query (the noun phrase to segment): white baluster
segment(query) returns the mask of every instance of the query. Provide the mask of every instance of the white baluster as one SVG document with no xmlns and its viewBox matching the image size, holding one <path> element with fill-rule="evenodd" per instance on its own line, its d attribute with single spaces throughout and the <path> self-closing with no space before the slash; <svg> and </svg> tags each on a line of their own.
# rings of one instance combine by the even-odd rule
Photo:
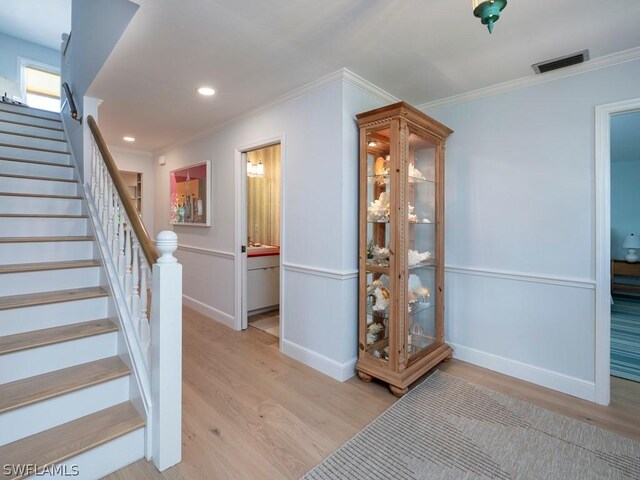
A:
<svg viewBox="0 0 640 480">
<path fill-rule="evenodd" d="M 146 329 L 148 330 L 148 316 L 147 312 L 148 306 L 148 298 L 147 281 L 148 269 L 147 262 L 141 247 L 139 247 L 140 269 L 140 301 L 139 324 L 142 326 L 143 323 L 147 323 Z M 142 327 L 138 330 L 142 331 L 144 329 Z"/>
<path fill-rule="evenodd" d="M 106 232 L 107 244 L 110 251 L 112 250 L 114 230 L 113 226 L 114 208 L 114 193 L 113 184 L 110 180 L 108 191 L 108 208 L 107 217 Z"/>
<path fill-rule="evenodd" d="M 110 246 L 113 258 L 117 260 L 118 258 L 118 227 L 120 214 L 119 203 L 119 197 L 114 193 L 114 214 L 112 219 L 113 225 L 113 237 Z"/>
<path fill-rule="evenodd" d="M 96 145 L 95 141 L 92 136 L 92 165 L 90 185 L 91 187 L 91 193 L 95 203 L 96 197 L 96 178 L 97 160 Z"/>
<path fill-rule="evenodd" d="M 111 180 L 107 170 L 105 168 L 104 181 L 104 195 L 103 208 L 100 219 L 101 221 L 103 232 L 106 236 L 107 232 L 108 216 L 109 203 L 111 202 L 110 194 L 110 190 Z"/>
<path fill-rule="evenodd" d="M 139 317 L 140 300 L 139 279 L 139 243 L 135 233 L 132 237 L 132 278 L 131 301 L 131 306 L 132 318 L 135 322 Z M 139 333 L 139 325 L 137 325 Z"/>
<path fill-rule="evenodd" d="M 131 294 L 132 290 L 132 269 L 131 262 L 132 258 L 131 243 L 131 228 L 128 219 L 126 219 L 125 228 L 125 265 L 124 290 L 127 300 L 130 311 L 132 311 L 132 298 Z"/>
<path fill-rule="evenodd" d="M 99 165 L 98 188 L 98 196 L 97 209 L 98 216 L 102 221 L 102 214 L 104 206 L 104 166 L 101 161 Z"/>
<path fill-rule="evenodd" d="M 124 214 L 122 206 L 120 199 L 118 202 L 119 206 L 119 216 L 118 239 L 118 272 L 120 280 L 120 284 L 124 287 L 125 275 L 125 241 L 124 218 Z"/>
</svg>

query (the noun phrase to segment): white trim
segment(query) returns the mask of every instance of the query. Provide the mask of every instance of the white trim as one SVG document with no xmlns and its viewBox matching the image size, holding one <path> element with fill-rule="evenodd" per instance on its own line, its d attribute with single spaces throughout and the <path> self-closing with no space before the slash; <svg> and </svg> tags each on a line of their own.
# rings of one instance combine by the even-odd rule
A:
<svg viewBox="0 0 640 480">
<path fill-rule="evenodd" d="M 450 273 L 488 277 L 509 280 L 553 285 L 574 288 L 594 290 L 596 287 L 595 281 L 591 280 L 584 280 L 567 277 L 553 276 L 544 276 L 534 275 L 523 272 L 512 272 L 496 270 L 481 269 L 470 267 L 446 266 L 445 271 Z"/>
<path fill-rule="evenodd" d="M 24 68 L 29 67 L 57 75 L 61 77 L 61 70 L 59 67 L 25 57 L 19 56 L 17 58 L 18 73 L 20 80 L 20 89 L 23 102 L 26 103 L 26 79 L 24 75 Z M 60 95 L 60 101 L 62 107 L 62 95 Z"/>
<path fill-rule="evenodd" d="M 391 94 L 360 76 L 345 68 L 342 68 L 342 78 L 345 82 L 349 83 L 385 103 L 392 103 L 399 102 L 400 99 Z"/>
<path fill-rule="evenodd" d="M 219 257 L 232 260 L 235 258 L 235 254 L 232 252 L 218 250 L 199 247 L 183 244 L 178 244 L 178 250 L 188 251 L 189 252 L 202 254 Z"/>
<path fill-rule="evenodd" d="M 358 270 L 337 270 L 327 269 L 305 265 L 289 263 L 290 262 L 283 262 L 282 266 L 284 270 L 299 273 L 340 280 L 344 280 L 353 279 L 358 277 Z"/>
<path fill-rule="evenodd" d="M 206 136 L 228 125 L 252 116 L 267 109 L 288 103 L 297 99 L 305 96 L 332 84 L 341 81 L 345 81 L 354 85 L 366 92 L 383 101 L 391 103 L 398 101 L 398 98 L 389 93 L 356 74 L 345 68 L 341 69 L 294 89 L 289 92 L 274 99 L 246 113 L 242 114 L 193 136 L 178 141 L 153 152 L 155 156 L 161 155 L 179 146 L 189 143 Z"/>
<path fill-rule="evenodd" d="M 595 401 L 595 383 L 558 372 L 545 369 L 514 360 L 460 345 L 451 343 L 454 350 L 454 358 L 504 374 L 590 401 Z"/>
<path fill-rule="evenodd" d="M 330 358 L 288 340 L 281 339 L 281 349 L 282 353 L 323 373 L 341 382 L 344 382 L 355 375 L 355 366 L 358 358 L 354 358 L 344 363 L 340 363 Z"/>
<path fill-rule="evenodd" d="M 216 321 L 230 328 L 234 329 L 235 327 L 234 317 L 211 306 L 186 295 L 182 295 L 183 304 Z"/>
<path fill-rule="evenodd" d="M 417 108 L 424 111 L 441 107 L 459 104 L 528 87 L 571 76 L 576 75 L 622 63 L 633 61 L 640 58 L 640 46 L 626 50 L 595 58 L 581 64 L 542 74 L 533 74 L 529 76 L 504 82 L 437 100 L 420 104 Z"/>
<path fill-rule="evenodd" d="M 610 225 L 611 221 L 610 172 L 610 119 L 612 115 L 640 109 L 640 98 L 603 105 L 595 106 L 595 173 L 594 177 L 595 199 L 595 259 L 596 281 L 595 338 L 595 401 L 600 404 L 606 405 L 610 404 L 610 342 L 611 314 L 610 278 L 611 240 Z"/>
</svg>

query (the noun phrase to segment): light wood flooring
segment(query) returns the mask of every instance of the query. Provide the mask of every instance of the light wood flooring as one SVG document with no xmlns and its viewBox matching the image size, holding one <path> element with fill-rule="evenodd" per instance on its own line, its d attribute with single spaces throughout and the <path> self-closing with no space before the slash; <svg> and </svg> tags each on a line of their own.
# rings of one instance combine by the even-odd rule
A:
<svg viewBox="0 0 640 480">
<path fill-rule="evenodd" d="M 355 377 L 344 383 L 338 382 L 278 352 L 277 339 L 257 329 L 236 332 L 186 307 L 183 318 L 183 458 L 181 463 L 159 474 L 151 463 L 142 460 L 109 476 L 108 480 L 267 479 L 297 479 L 373 420 L 396 400 L 384 385 L 376 383 L 365 384 Z M 640 441 L 640 384 L 612 378 L 612 406 L 603 407 L 461 362 L 453 360 L 438 367 L 450 374 L 516 397 L 564 415 L 576 418 Z"/>
</svg>

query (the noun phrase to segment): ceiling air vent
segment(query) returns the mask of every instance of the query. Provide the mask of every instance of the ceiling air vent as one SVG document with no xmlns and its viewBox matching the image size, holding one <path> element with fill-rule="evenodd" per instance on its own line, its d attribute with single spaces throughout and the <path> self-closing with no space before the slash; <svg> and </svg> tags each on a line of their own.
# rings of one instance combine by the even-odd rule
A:
<svg viewBox="0 0 640 480">
<path fill-rule="evenodd" d="M 531 66 L 537 74 L 545 73 L 551 71 L 570 66 L 582 63 L 590 59 L 589 51 L 588 49 L 580 52 L 537 63 Z"/>
</svg>

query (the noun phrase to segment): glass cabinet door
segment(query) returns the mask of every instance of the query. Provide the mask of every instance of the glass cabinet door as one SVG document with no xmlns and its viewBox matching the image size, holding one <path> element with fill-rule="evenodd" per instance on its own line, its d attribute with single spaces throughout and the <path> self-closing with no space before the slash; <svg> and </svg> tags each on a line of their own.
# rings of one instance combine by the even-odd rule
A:
<svg viewBox="0 0 640 480">
<path fill-rule="evenodd" d="M 366 256 L 366 349 L 367 354 L 384 361 L 389 361 L 390 322 L 393 287 L 390 276 L 392 218 L 390 138 L 390 131 L 388 127 L 368 133 L 366 141 L 367 145 L 366 220 L 366 239 L 367 243 Z"/>
<path fill-rule="evenodd" d="M 436 316 L 437 260 L 436 256 L 437 244 L 437 219 L 436 150 L 434 143 L 419 135 L 409 131 L 407 151 L 405 150 L 407 162 L 405 185 L 407 200 L 407 234 L 405 239 L 407 274 L 406 284 L 407 314 L 406 326 L 407 330 L 407 358 L 409 363 L 418 358 L 437 345 Z"/>
</svg>

